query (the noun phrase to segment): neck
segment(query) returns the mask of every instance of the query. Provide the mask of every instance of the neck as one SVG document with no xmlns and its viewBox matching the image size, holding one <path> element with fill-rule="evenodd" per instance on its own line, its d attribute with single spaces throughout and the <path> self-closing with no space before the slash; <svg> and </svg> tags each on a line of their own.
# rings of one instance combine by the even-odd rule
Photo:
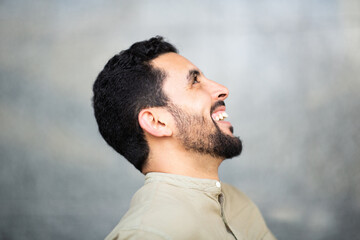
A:
<svg viewBox="0 0 360 240">
<path fill-rule="evenodd" d="M 169 146 L 162 146 L 160 147 L 150 146 L 150 150 L 151 149 L 147 163 L 144 167 L 142 172 L 145 174 L 149 172 L 160 172 L 180 175 L 192 177 L 196 178 L 211 179 L 219 180 L 218 173 L 218 169 L 223 159 L 219 158 L 216 158 L 206 154 L 203 154 L 179 148 L 172 148 Z"/>
</svg>

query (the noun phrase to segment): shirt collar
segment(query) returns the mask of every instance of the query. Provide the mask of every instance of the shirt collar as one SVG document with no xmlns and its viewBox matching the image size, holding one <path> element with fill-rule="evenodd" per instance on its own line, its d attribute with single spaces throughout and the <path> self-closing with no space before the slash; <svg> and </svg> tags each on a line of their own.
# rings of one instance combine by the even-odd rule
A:
<svg viewBox="0 0 360 240">
<path fill-rule="evenodd" d="M 217 180 L 211 179 L 206 179 L 196 178 L 185 176 L 166 173 L 154 172 L 150 172 L 145 175 L 145 184 L 152 182 L 162 182 L 183 188 L 193 189 L 197 190 L 216 195 L 219 195 L 221 192 L 221 182 Z"/>
</svg>

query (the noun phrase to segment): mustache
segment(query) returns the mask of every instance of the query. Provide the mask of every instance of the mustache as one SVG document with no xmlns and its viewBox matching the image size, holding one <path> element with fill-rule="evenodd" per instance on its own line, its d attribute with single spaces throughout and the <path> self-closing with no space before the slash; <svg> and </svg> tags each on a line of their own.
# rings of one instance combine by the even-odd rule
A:
<svg viewBox="0 0 360 240">
<path fill-rule="evenodd" d="M 221 106 L 225 106 L 225 102 L 221 100 L 219 101 L 217 101 L 211 108 L 210 113 L 212 114 L 217 107 Z"/>
</svg>

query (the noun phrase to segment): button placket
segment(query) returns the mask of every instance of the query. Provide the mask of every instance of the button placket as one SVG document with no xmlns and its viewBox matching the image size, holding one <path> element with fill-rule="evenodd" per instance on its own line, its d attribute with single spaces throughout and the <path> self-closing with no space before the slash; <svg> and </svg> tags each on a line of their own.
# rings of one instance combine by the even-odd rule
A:
<svg viewBox="0 0 360 240">
<path fill-rule="evenodd" d="M 234 238 L 236 240 L 237 240 L 236 236 L 235 235 L 228 224 L 224 213 L 224 197 L 223 193 L 220 193 L 218 196 L 218 201 L 220 205 L 221 209 L 221 216 L 227 230 Z"/>
</svg>

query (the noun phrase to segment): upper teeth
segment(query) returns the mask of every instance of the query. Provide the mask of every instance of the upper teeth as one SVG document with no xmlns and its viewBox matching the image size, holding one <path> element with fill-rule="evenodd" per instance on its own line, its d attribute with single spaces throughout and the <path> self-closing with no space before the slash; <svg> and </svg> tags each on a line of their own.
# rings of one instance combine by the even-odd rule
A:
<svg viewBox="0 0 360 240">
<path fill-rule="evenodd" d="M 222 120 L 228 117 L 228 114 L 225 112 L 221 112 L 223 113 L 219 113 L 219 114 L 215 116 L 215 120 L 217 121 Z"/>
</svg>

